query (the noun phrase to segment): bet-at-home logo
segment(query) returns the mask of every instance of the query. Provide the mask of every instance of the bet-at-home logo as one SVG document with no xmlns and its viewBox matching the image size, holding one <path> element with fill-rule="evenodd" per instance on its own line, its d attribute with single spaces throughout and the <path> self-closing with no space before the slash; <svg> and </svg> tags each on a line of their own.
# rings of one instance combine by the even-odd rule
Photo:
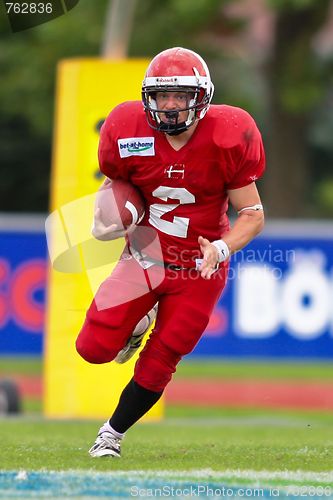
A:
<svg viewBox="0 0 333 500">
<path fill-rule="evenodd" d="M 154 141 L 154 137 L 136 137 L 134 138 L 126 138 L 118 140 L 118 145 L 120 156 L 121 158 L 125 158 L 131 156 L 155 156 Z"/>
</svg>

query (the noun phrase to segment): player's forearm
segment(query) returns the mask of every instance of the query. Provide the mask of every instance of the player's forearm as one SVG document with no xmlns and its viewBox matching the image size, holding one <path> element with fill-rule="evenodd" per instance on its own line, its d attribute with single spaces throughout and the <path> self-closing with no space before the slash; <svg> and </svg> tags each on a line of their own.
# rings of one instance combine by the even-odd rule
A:
<svg viewBox="0 0 333 500">
<path fill-rule="evenodd" d="M 239 215 L 230 231 L 223 236 L 223 240 L 228 246 L 231 254 L 236 252 L 244 247 L 261 232 L 264 226 L 264 215 L 263 211 L 254 212 L 254 211 L 243 213 Z"/>
</svg>

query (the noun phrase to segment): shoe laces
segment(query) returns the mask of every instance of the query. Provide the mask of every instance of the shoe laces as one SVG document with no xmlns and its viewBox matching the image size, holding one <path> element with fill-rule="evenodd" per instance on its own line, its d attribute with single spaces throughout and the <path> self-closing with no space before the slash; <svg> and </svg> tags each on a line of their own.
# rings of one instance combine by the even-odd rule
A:
<svg viewBox="0 0 333 500">
<path fill-rule="evenodd" d="M 122 441 L 111 433 L 106 431 L 104 431 L 96 437 L 96 444 L 102 444 L 107 446 L 108 447 L 113 448 L 119 451 L 120 449 L 120 442 Z"/>
</svg>

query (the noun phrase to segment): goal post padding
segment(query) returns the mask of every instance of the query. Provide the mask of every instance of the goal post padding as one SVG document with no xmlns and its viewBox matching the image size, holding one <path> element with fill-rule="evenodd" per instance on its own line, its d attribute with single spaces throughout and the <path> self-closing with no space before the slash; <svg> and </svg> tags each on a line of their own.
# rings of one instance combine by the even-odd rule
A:
<svg viewBox="0 0 333 500">
<path fill-rule="evenodd" d="M 44 414 L 49 417 L 70 418 L 107 418 L 115 408 L 122 390 L 132 376 L 136 357 L 123 365 L 112 363 L 101 365 L 90 364 L 81 359 L 75 349 L 75 340 L 85 317 L 85 313 L 100 282 L 109 275 L 124 245 L 124 240 L 105 243 L 94 240 L 90 233 L 93 215 L 94 195 L 103 180 L 99 173 L 97 155 L 100 126 L 112 108 L 123 101 L 140 99 L 141 83 L 149 61 L 143 60 L 129 60 L 111 61 L 91 58 L 60 61 L 57 74 L 56 110 L 51 183 L 51 213 L 46 223 L 50 256 L 47 293 L 47 310 L 44 364 Z M 163 399 L 147 413 L 146 419 L 159 419 L 163 413 Z"/>
</svg>

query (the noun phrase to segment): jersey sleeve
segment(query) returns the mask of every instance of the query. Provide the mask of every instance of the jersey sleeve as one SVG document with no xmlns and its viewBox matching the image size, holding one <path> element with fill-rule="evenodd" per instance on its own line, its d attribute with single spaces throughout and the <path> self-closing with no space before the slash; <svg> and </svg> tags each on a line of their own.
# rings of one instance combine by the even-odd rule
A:
<svg viewBox="0 0 333 500">
<path fill-rule="evenodd" d="M 227 185 L 227 189 L 237 189 L 246 186 L 259 179 L 263 174 L 265 170 L 265 154 L 261 135 L 252 117 L 246 113 L 241 137 L 237 155 L 234 161 L 234 174 Z"/>
<path fill-rule="evenodd" d="M 101 129 L 98 151 L 98 159 L 101 172 L 110 179 L 119 179 L 128 180 L 128 170 L 125 162 L 120 159 L 117 142 L 117 130 L 119 126 L 118 121 L 119 123 L 120 106 L 117 106 L 109 115 L 105 121 Z"/>
</svg>

